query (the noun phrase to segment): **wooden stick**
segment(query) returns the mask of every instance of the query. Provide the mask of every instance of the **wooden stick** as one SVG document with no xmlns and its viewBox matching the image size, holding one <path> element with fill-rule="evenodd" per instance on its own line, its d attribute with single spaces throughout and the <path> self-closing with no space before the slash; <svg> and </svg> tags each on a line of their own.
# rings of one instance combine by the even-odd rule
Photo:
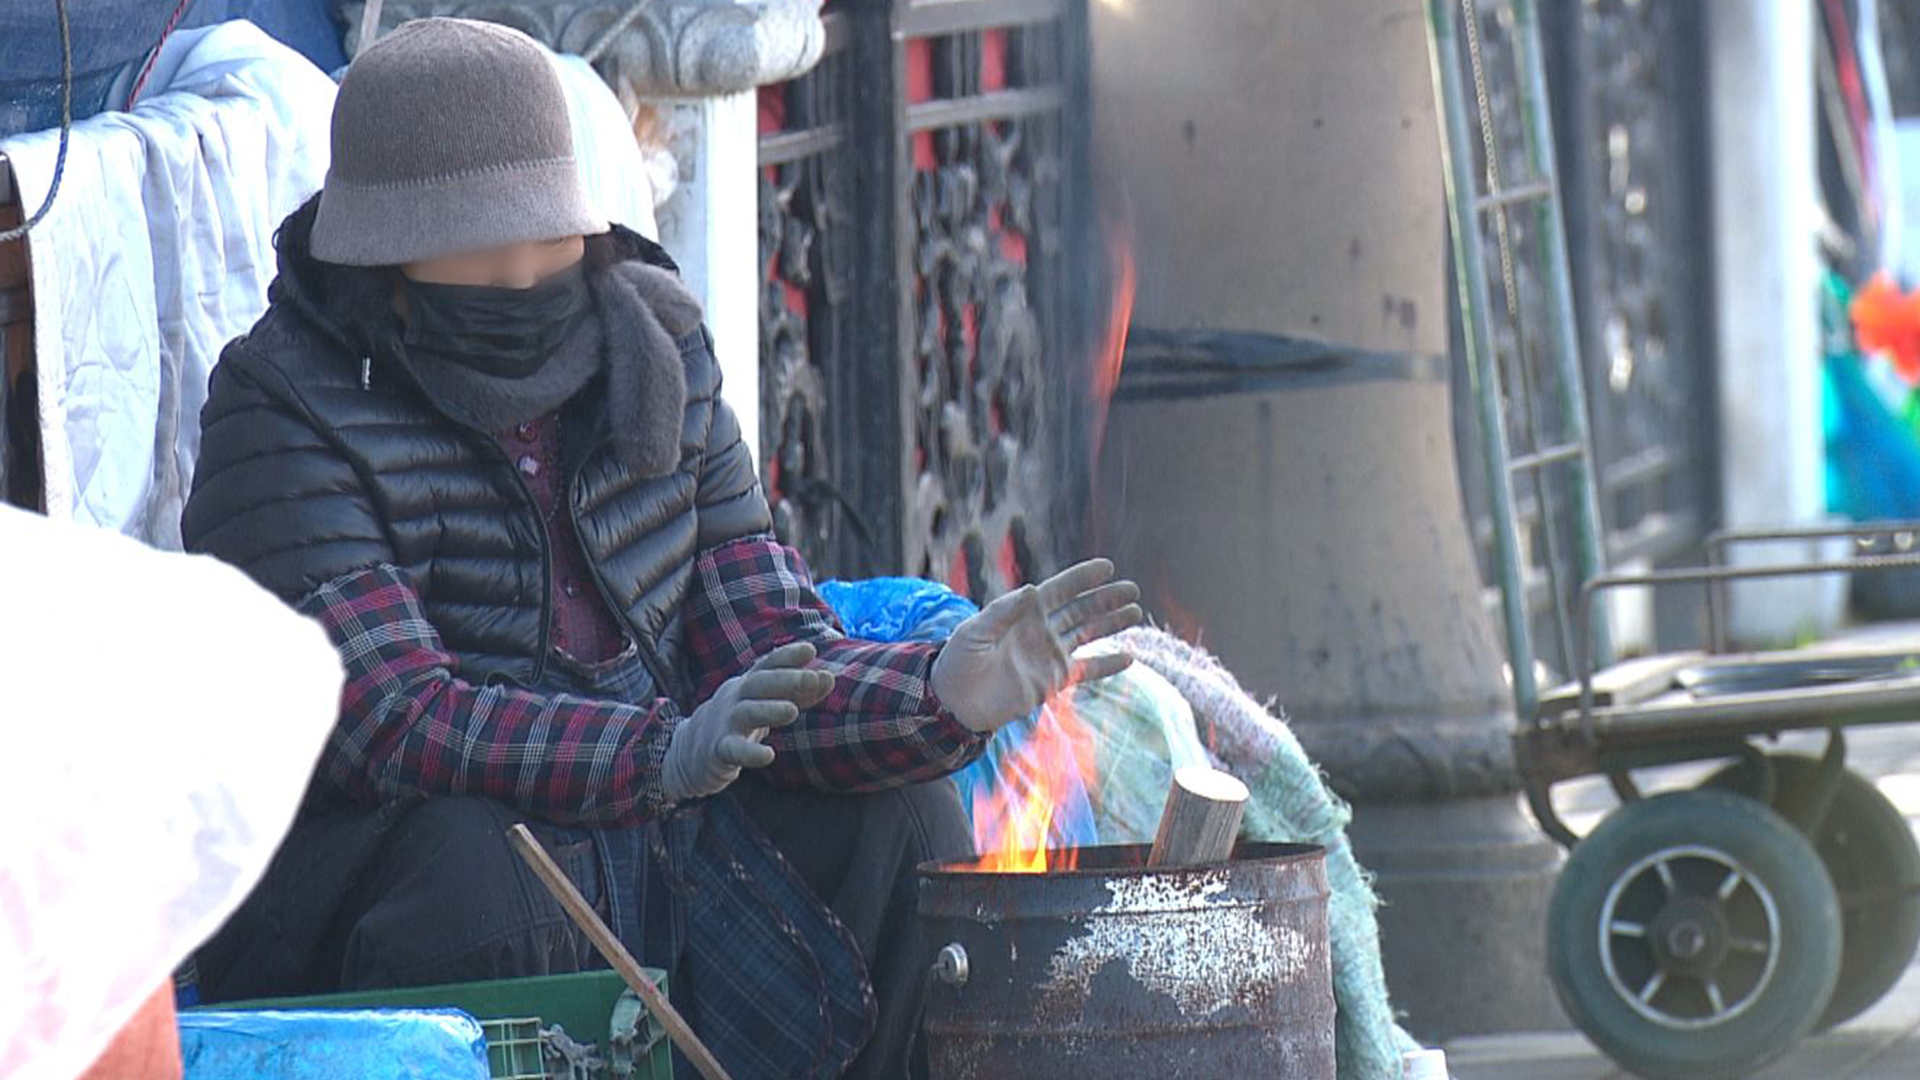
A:
<svg viewBox="0 0 1920 1080">
<path fill-rule="evenodd" d="M 581 930 L 665 1028 L 669 1036 L 706 1080 L 731 1080 L 730 1075 L 656 986 L 647 978 L 637 962 L 579 892 L 524 824 L 515 824 L 508 832 L 513 846 Z"/>
<path fill-rule="evenodd" d="M 1225 861 L 1231 854 L 1249 796 L 1248 788 L 1234 776 L 1209 768 L 1196 766 L 1176 770 L 1148 861 L 1149 866 L 1197 865 Z"/>
</svg>

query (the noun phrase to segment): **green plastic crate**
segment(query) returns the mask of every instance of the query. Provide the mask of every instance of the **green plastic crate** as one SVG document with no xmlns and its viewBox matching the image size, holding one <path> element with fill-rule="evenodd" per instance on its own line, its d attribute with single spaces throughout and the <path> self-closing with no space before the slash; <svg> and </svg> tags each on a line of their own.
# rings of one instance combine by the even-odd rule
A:
<svg viewBox="0 0 1920 1080">
<path fill-rule="evenodd" d="M 595 1047 L 606 1067 L 591 1071 L 576 1070 L 570 1080 L 672 1080 L 670 1045 L 659 1022 L 648 1013 L 615 972 L 603 971 L 462 984 L 225 1003 L 205 1007 L 220 1010 L 263 1010 L 457 1008 L 480 1020 L 487 1038 L 491 1076 L 496 1080 L 548 1080 L 542 1029 L 560 1028 L 570 1040 Z M 665 972 L 645 968 L 647 976 L 665 993 Z"/>
</svg>

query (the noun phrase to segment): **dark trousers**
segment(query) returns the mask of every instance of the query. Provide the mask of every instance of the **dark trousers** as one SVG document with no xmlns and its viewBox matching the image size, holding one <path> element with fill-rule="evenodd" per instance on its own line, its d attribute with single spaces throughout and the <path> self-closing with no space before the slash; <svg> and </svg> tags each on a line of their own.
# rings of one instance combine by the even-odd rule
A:
<svg viewBox="0 0 1920 1080">
<path fill-rule="evenodd" d="M 319 949 L 321 971 L 336 971 L 339 989 L 381 988 L 568 972 L 604 967 L 591 947 L 506 842 L 506 828 L 524 818 L 503 804 L 473 797 L 424 800 L 394 821 L 330 919 Z M 925 1073 L 915 1049 L 932 947 L 916 938 L 914 866 L 925 860 L 963 857 L 972 851 L 966 820 L 953 784 L 943 781 L 871 795 L 849 796 L 775 789 L 749 777 L 734 785 L 730 794 L 821 901 L 847 926 L 867 964 L 879 1011 L 876 1031 L 846 1076 L 884 1080 Z M 534 825 L 534 831 L 588 897 L 605 910 L 607 889 L 592 840 L 580 832 Z M 281 860 L 298 866 L 300 833 L 296 830 Z"/>
</svg>

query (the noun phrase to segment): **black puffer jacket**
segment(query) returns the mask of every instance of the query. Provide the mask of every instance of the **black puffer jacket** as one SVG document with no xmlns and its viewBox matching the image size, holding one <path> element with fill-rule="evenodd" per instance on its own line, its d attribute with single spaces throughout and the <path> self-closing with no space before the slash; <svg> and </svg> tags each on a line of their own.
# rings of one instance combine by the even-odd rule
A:
<svg viewBox="0 0 1920 1080">
<path fill-rule="evenodd" d="M 449 420 L 395 358 L 395 321 L 389 314 L 394 271 L 343 267 L 314 260 L 307 249 L 314 202 L 288 218 L 277 238 L 279 269 L 265 316 L 221 354 L 202 415 L 203 448 L 182 525 L 186 545 L 236 565 L 292 604 L 329 580 L 384 562 L 408 571 L 433 623 L 471 681 L 535 682 L 548 656 L 548 531 L 516 471 L 491 436 Z M 608 418 L 605 395 L 590 387 L 567 406 L 565 461 L 571 498 L 563 498 L 598 579 L 664 689 L 682 690 L 680 608 L 700 549 L 770 528 L 770 516 L 735 416 L 719 397 L 720 373 L 703 328 L 677 339 L 684 380 L 662 370 L 642 379 L 640 416 Z M 618 461 L 609 444 L 609 423 L 679 426 L 678 462 L 646 477 Z M 596 275 L 627 259 L 672 268 L 662 248 L 618 226 L 588 241 L 587 272 Z"/>
</svg>

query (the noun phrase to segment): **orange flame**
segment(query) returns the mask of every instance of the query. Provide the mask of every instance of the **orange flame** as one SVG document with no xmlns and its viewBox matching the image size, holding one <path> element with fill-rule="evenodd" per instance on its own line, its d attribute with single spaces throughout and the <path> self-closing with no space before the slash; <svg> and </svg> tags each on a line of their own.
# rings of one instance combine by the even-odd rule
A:
<svg viewBox="0 0 1920 1080">
<path fill-rule="evenodd" d="M 976 797 L 976 813 L 981 802 L 1017 803 L 1004 812 L 989 808 L 988 815 L 976 818 L 976 832 L 1001 833 L 997 839 L 981 846 L 985 852 L 975 865 L 978 870 L 990 872 L 1026 873 L 1043 873 L 1049 870 L 1048 836 L 1053 814 L 1053 800 L 1047 791 L 1036 787 L 1020 797 L 1002 793 Z"/>
<path fill-rule="evenodd" d="M 1097 790 L 1095 740 L 1075 712 L 1071 687 L 1050 699 L 1026 741 L 999 765 L 999 782 L 993 790 L 976 789 L 972 810 L 976 850 L 982 854 L 971 869 L 990 872 L 1035 873 L 1074 869 L 1078 862 L 1078 847 L 1057 843 L 1055 821 L 1062 798 L 1077 782 L 1090 792 Z M 1093 461 L 1099 458 L 1110 402 L 1120 378 L 1137 287 L 1130 215 L 1123 211 L 1107 215 L 1106 246 L 1108 279 L 1112 288 L 1103 332 L 1092 357 Z"/>
<path fill-rule="evenodd" d="M 1205 626 L 1198 613 L 1180 601 L 1173 586 L 1169 569 L 1163 566 L 1155 576 L 1152 610 L 1174 636 L 1197 646 L 1205 646 Z"/>
<path fill-rule="evenodd" d="M 1024 743 L 1000 764 L 1000 783 L 992 790 L 975 791 L 973 818 L 976 848 L 982 854 L 972 869 L 991 872 L 1032 873 L 1075 869 L 1080 851 L 1071 844 L 1055 846 L 1054 824 L 1056 810 L 1067 790 L 1077 781 L 1091 787 L 1095 771 L 1095 740 L 1075 713 L 1070 687 L 1050 700 Z"/>
<path fill-rule="evenodd" d="M 1137 270 L 1133 249 L 1131 224 L 1128 214 L 1121 212 L 1115 214 L 1106 231 L 1106 243 L 1112 289 L 1108 306 L 1105 330 L 1093 359 L 1093 383 L 1094 413 L 1092 429 L 1092 459 L 1098 462 L 1103 442 L 1109 406 L 1121 374 L 1137 289 Z"/>
</svg>

